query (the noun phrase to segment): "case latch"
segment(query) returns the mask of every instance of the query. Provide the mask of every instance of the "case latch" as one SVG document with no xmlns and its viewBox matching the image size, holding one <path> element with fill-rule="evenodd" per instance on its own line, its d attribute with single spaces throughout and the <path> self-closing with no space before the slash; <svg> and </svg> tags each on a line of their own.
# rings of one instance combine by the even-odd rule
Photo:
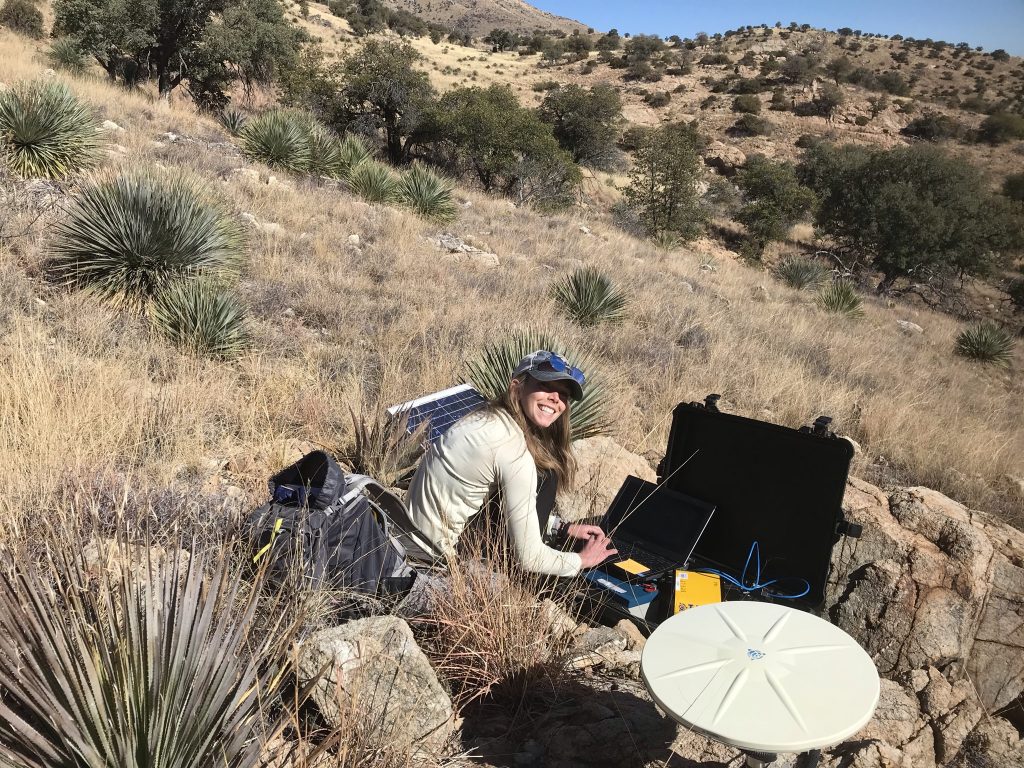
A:
<svg viewBox="0 0 1024 768">
<path fill-rule="evenodd" d="M 800 433 L 813 435 L 817 437 L 828 438 L 834 438 L 835 435 L 829 428 L 832 422 L 832 418 L 826 415 L 822 415 L 817 417 L 812 426 L 804 426 L 799 429 Z"/>
</svg>

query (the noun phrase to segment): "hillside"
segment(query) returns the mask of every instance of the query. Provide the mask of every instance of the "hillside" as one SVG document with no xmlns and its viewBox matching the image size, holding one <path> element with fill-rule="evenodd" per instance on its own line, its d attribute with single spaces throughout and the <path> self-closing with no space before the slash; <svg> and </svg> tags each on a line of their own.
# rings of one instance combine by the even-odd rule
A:
<svg viewBox="0 0 1024 768">
<path fill-rule="evenodd" d="M 574 31 L 586 32 L 587 26 L 576 21 L 540 10 L 522 0 L 383 0 L 389 7 L 407 10 L 426 20 L 462 32 L 467 32 L 475 37 L 483 37 L 497 27 L 523 33 L 539 30 L 555 30 L 570 33 Z"/>
</svg>

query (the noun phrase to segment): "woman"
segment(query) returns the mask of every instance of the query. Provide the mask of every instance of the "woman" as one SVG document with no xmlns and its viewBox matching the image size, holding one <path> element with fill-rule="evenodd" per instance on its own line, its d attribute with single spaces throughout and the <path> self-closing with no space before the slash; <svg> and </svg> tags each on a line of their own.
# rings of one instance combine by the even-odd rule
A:
<svg viewBox="0 0 1024 768">
<path fill-rule="evenodd" d="M 604 532 L 597 526 L 578 524 L 562 526 L 561 534 L 584 543 L 579 552 L 564 552 L 547 546 L 543 540 L 537 506 L 538 469 L 564 487 L 571 483 L 575 467 L 570 441 L 570 402 L 582 399 L 585 376 L 553 352 L 542 350 L 527 355 L 516 368 L 506 392 L 486 407 L 461 419 L 430 447 L 415 474 L 407 498 L 409 517 L 415 531 L 409 532 L 417 548 L 431 560 L 453 555 L 457 540 L 469 521 L 481 512 L 495 492 L 499 493 L 501 514 L 512 549 L 523 568 L 531 572 L 561 576 L 574 576 L 583 568 L 595 566 L 614 553 Z"/>
</svg>

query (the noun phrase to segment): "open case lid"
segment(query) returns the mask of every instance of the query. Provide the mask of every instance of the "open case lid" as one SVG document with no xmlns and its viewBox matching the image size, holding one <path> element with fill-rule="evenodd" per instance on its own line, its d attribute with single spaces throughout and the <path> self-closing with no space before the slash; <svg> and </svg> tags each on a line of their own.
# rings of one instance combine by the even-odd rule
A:
<svg viewBox="0 0 1024 768">
<path fill-rule="evenodd" d="M 674 489 L 717 505 L 717 510 L 693 553 L 739 579 L 754 541 L 759 546 L 762 583 L 770 579 L 782 579 L 790 586 L 796 577 L 808 581 L 809 593 L 790 605 L 812 607 L 823 604 L 832 548 L 845 528 L 841 506 L 854 446 L 849 441 L 833 437 L 826 426 L 812 433 L 717 411 L 711 397 L 707 406 L 698 403 L 680 404 L 675 409 L 666 455 L 659 469 L 659 481 Z"/>
</svg>

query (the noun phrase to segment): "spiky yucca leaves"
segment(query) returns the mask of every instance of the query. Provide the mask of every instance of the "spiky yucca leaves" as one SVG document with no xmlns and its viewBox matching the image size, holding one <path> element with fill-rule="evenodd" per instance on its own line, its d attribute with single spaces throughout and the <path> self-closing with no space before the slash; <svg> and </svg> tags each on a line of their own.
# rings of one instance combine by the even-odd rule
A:
<svg viewBox="0 0 1024 768">
<path fill-rule="evenodd" d="M 854 286 L 846 280 L 835 280 L 820 291 L 817 302 L 820 307 L 826 311 L 854 318 L 862 316 L 863 312 L 861 305 L 862 301 Z"/>
<path fill-rule="evenodd" d="M 313 123 L 310 130 L 310 162 L 307 171 L 315 177 L 341 178 L 344 168 L 344 163 L 342 155 L 342 142 L 333 132 L 317 123 Z"/>
<path fill-rule="evenodd" d="M 626 298 L 624 294 L 614 287 L 607 276 L 595 268 L 583 267 L 566 276 L 552 286 L 551 294 L 558 304 L 560 310 L 579 325 L 590 326 L 603 322 L 615 323 L 621 321 L 625 315 Z"/>
<path fill-rule="evenodd" d="M 674 233 L 667 231 L 662 231 L 655 234 L 652 238 L 652 242 L 660 249 L 668 251 L 674 250 L 680 247 L 682 240 Z"/>
<path fill-rule="evenodd" d="M 340 147 L 340 178 L 348 180 L 353 170 L 364 161 L 370 160 L 372 156 L 365 144 L 359 137 L 346 133 Z"/>
<path fill-rule="evenodd" d="M 828 271 L 822 264 L 809 258 L 799 257 L 788 257 L 777 265 L 774 271 L 777 278 L 791 287 L 800 290 L 810 287 L 815 288 L 823 282 Z"/>
<path fill-rule="evenodd" d="M 402 175 L 400 186 L 400 198 L 403 203 L 411 208 L 419 215 L 438 223 L 449 223 L 455 220 L 458 211 L 452 198 L 453 185 L 427 167 L 417 164 Z"/>
<path fill-rule="evenodd" d="M 0 681 L 5 693 L 0 705 L 0 763 L 25 768 L 80 768 L 87 766 L 190 768 L 199 765 L 244 768 L 259 764 L 263 703 L 271 699 L 287 667 L 287 645 L 294 637 L 294 627 L 281 610 L 273 610 L 260 640 L 253 633 L 259 590 L 248 584 L 223 554 L 212 561 L 194 552 L 193 557 L 161 556 L 149 549 L 104 544 L 100 562 L 112 563 L 90 578 L 82 554 L 55 554 L 39 568 L 27 562 L 0 573 Z M 116 548 L 109 562 L 107 546 Z"/>
<path fill-rule="evenodd" d="M 93 165 L 97 159 L 100 140 L 97 133 L 98 125 L 89 109 L 79 101 L 63 83 L 55 80 L 25 82 L 12 88 L 0 91 L 0 152 L 6 165 L 20 177 L 62 178 Z"/>
<path fill-rule="evenodd" d="M 68 215 L 56 225 L 50 247 L 52 272 L 56 278 L 94 291 L 101 297 L 135 309 L 183 277 L 229 275 L 237 271 L 243 257 L 243 241 L 238 224 L 204 200 L 190 183 L 180 177 L 169 177 L 144 172 L 95 182 L 85 187 L 74 202 Z"/>
<path fill-rule="evenodd" d="M 86 59 L 79 48 L 77 43 L 69 36 L 55 39 L 46 55 L 50 63 L 56 68 L 75 73 L 80 73 L 85 70 L 87 63 Z"/>
<path fill-rule="evenodd" d="M 386 164 L 372 160 L 366 160 L 355 166 L 351 171 L 347 180 L 350 188 L 356 195 L 370 202 L 388 203 L 398 201 L 400 192 L 400 181 Z"/>
<path fill-rule="evenodd" d="M 309 168 L 312 154 L 310 121 L 308 117 L 298 112 L 290 110 L 272 110 L 253 119 L 241 130 L 242 147 L 243 153 L 250 158 L 276 168 L 301 173 L 306 172 Z"/>
<path fill-rule="evenodd" d="M 608 394 L 599 376 L 595 374 L 591 357 L 568 348 L 557 339 L 544 333 L 532 331 L 516 332 L 484 349 L 480 356 L 467 363 L 468 381 L 488 399 L 495 399 L 507 390 L 512 374 L 519 362 L 529 353 L 543 349 L 557 353 L 569 362 L 584 371 L 587 378 L 583 400 L 571 404 L 570 418 L 573 440 L 604 434 L 610 430 L 605 414 L 608 402 Z"/>
<path fill-rule="evenodd" d="M 176 345 L 194 352 L 222 358 L 236 357 L 249 343 L 245 310 L 236 297 L 216 282 L 205 280 L 188 280 L 177 282 L 159 294 L 153 304 L 152 315 L 154 324 L 165 337 Z"/>
<path fill-rule="evenodd" d="M 956 353 L 962 356 L 995 365 L 1004 366 L 1008 365 L 1015 345 L 1012 337 L 1007 331 L 992 321 L 984 321 L 963 331 L 956 337 L 955 348 Z"/>
<path fill-rule="evenodd" d="M 235 109 L 225 109 L 218 117 L 219 122 L 232 136 L 239 136 L 246 125 L 248 121 L 244 113 Z"/>
<path fill-rule="evenodd" d="M 429 423 L 424 421 L 410 433 L 405 416 L 392 417 L 385 411 L 363 411 L 358 415 L 350 407 L 350 415 L 353 427 L 354 438 L 343 457 L 356 473 L 372 476 L 387 487 L 397 486 L 411 474 L 423 452 L 424 439 Z"/>
</svg>

